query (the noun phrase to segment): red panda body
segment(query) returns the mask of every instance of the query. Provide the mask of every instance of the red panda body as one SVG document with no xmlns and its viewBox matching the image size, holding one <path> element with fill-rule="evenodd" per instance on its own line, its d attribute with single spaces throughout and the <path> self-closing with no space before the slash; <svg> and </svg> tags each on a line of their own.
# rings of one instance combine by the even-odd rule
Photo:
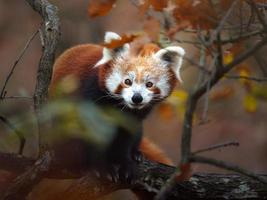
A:
<svg viewBox="0 0 267 200">
<path fill-rule="evenodd" d="M 122 113 L 134 119 L 134 125 L 137 129 L 136 134 L 130 134 L 123 128 L 118 125 L 116 133 L 104 156 L 108 165 L 119 165 L 122 174 L 128 176 L 132 174 L 135 161 L 140 158 L 139 149 L 144 152 L 147 157 L 154 160 L 170 164 L 169 160 L 163 156 L 161 151 L 154 146 L 149 144 L 148 140 L 142 140 L 142 121 L 149 113 L 155 104 L 163 100 L 170 95 L 176 83 L 180 78 L 179 71 L 184 53 L 183 49 L 179 47 L 172 47 L 159 50 L 156 52 L 143 50 L 139 55 L 135 56 L 130 53 L 130 46 L 126 44 L 119 48 L 113 50 L 97 45 L 86 44 L 74 47 L 68 50 L 59 57 L 54 66 L 54 71 L 50 90 L 53 96 L 53 89 L 61 80 L 70 75 L 74 76 L 79 82 L 76 94 L 81 99 L 93 102 L 99 106 L 110 106 Z M 117 34 L 109 32 L 105 37 L 105 42 L 108 43 L 113 39 L 117 39 L 121 38 Z"/>
</svg>

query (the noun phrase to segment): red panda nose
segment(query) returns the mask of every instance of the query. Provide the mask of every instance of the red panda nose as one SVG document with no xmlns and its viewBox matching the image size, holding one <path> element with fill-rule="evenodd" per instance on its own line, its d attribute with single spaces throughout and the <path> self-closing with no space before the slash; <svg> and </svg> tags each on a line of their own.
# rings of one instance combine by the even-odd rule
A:
<svg viewBox="0 0 267 200">
<path fill-rule="evenodd" d="M 143 100 L 143 98 L 140 93 L 135 93 L 132 98 L 133 103 L 138 104 L 142 102 Z"/>
</svg>

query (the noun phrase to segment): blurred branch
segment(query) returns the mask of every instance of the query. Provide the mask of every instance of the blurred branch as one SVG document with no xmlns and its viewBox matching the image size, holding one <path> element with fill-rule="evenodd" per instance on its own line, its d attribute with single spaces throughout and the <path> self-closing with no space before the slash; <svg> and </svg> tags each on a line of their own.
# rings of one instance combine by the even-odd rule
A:
<svg viewBox="0 0 267 200">
<path fill-rule="evenodd" d="M 260 35 L 265 32 L 262 30 L 258 30 L 260 31 L 255 31 L 247 33 L 245 33 L 241 35 L 233 37 L 227 38 L 222 39 L 221 42 L 222 44 L 233 43 L 238 42 L 245 39 L 255 36 Z"/>
<path fill-rule="evenodd" d="M 22 99 L 31 100 L 34 98 L 30 96 L 5 96 L 4 100 L 5 99 Z"/>
<path fill-rule="evenodd" d="M 18 137 L 20 142 L 18 153 L 18 154 L 22 155 L 26 140 L 25 141 L 24 134 L 20 131 L 6 118 L 2 116 L 0 116 L 0 120 L 10 129 L 15 132 L 15 133 Z"/>
<path fill-rule="evenodd" d="M 4 193 L 2 197 L 0 197 L 1 200 L 25 200 L 28 194 L 36 184 L 40 182 L 43 177 L 44 173 L 48 171 L 51 161 L 51 155 L 47 152 L 41 156 L 41 158 L 36 161 L 34 165 L 29 167 L 23 174 L 18 176 L 13 182 L 6 192 Z"/>
<path fill-rule="evenodd" d="M 81 173 L 77 171 L 76 177 L 81 177 L 74 181 L 67 191 L 63 191 L 59 195 L 62 199 L 69 200 L 79 199 L 84 200 L 94 199 L 117 190 L 120 189 L 133 189 L 137 191 L 145 192 L 152 199 L 160 189 L 166 182 L 169 176 L 173 174 L 176 168 L 144 159 L 137 167 L 136 181 L 134 181 L 130 184 L 120 180 L 114 182 L 106 177 L 97 178 L 93 173 Z M 265 186 L 256 181 L 241 176 L 230 174 L 226 175 L 220 174 L 206 174 L 202 173 L 193 175 L 188 181 L 180 182 L 176 182 L 174 186 L 167 196 L 167 199 L 204 199 L 208 198 L 213 199 L 255 199 L 265 197 L 267 193 Z M 43 178 L 65 179 L 75 177 L 70 174 L 66 174 L 63 166 L 58 165 L 59 163 L 47 154 L 40 161 L 36 162 L 32 159 L 12 154 L 0 153 L 0 168 L 6 170 L 17 173 L 22 171 L 32 166 L 35 162 L 36 164 L 31 169 L 33 173 L 39 172 Z M 245 190 L 237 189 L 242 185 L 246 185 L 247 189 Z M 256 175 L 265 180 L 266 176 L 260 175 L 262 176 Z M 49 169 L 45 167 L 50 164 Z M 27 185 L 22 186 L 25 189 Z M 20 183 L 18 180 L 14 182 Z"/>
<path fill-rule="evenodd" d="M 265 31 L 267 31 L 267 24 L 264 18 L 260 12 L 258 7 L 257 6 L 257 5 L 254 0 L 248 0 L 248 2 L 254 11 L 255 11 L 258 18 L 260 22 L 264 28 Z"/>
<path fill-rule="evenodd" d="M 0 100 L 5 98 L 6 92 L 6 87 L 17 65 L 25 53 L 32 41 L 35 37 L 39 31 L 40 30 L 35 31 L 34 33 L 29 39 L 23 49 L 20 53 L 18 57 L 15 61 L 5 81 L 0 94 Z"/>
<path fill-rule="evenodd" d="M 232 79 L 243 79 L 252 81 L 261 82 L 266 82 L 267 80 L 267 78 L 261 78 L 246 76 L 240 76 L 230 75 L 226 75 L 225 78 Z"/>
</svg>

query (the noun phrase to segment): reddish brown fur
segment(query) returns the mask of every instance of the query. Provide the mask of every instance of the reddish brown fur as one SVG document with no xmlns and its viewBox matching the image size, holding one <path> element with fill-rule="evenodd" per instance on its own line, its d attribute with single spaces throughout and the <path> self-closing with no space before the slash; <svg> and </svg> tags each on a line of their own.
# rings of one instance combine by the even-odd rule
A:
<svg viewBox="0 0 267 200">
<path fill-rule="evenodd" d="M 82 80 L 88 73 L 92 73 L 94 65 L 101 59 L 103 47 L 97 45 L 87 44 L 83 45 L 79 45 L 69 49 L 58 58 L 55 63 L 54 67 L 54 71 L 50 88 L 50 95 L 52 91 L 53 93 L 53 89 L 60 80 L 69 75 L 75 75 L 78 79 Z M 157 146 L 147 139 L 143 137 L 140 147 L 145 156 L 150 159 L 159 162 L 167 164 L 172 164 L 172 163 Z M 97 72 L 99 77 L 100 77 L 101 82 L 98 84 L 103 85 L 105 78 L 110 71 L 111 67 L 110 63 L 98 67 L 100 68 Z M 160 49 L 155 45 L 149 45 L 141 50 L 140 55 L 147 55 Z M 173 79 L 170 81 L 173 88 L 176 82 L 176 80 L 173 71 L 172 73 L 170 69 Z M 142 59 L 137 60 L 137 62 L 142 63 Z M 148 66 L 149 69 L 153 66 Z"/>
</svg>

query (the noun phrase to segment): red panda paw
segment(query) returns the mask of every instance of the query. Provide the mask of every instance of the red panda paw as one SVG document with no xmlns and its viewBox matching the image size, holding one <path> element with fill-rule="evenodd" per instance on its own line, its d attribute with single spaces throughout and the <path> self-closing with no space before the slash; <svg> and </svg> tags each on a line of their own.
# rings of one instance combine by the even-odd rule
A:
<svg viewBox="0 0 267 200">
<path fill-rule="evenodd" d="M 119 173 L 120 180 L 126 183 L 129 183 L 130 184 L 135 182 L 137 178 L 137 166 L 135 162 L 130 162 L 126 164 L 120 166 Z"/>
<path fill-rule="evenodd" d="M 139 150 L 134 150 L 132 153 L 132 159 L 138 163 L 141 163 L 144 159 L 144 157 L 141 151 Z"/>
</svg>

